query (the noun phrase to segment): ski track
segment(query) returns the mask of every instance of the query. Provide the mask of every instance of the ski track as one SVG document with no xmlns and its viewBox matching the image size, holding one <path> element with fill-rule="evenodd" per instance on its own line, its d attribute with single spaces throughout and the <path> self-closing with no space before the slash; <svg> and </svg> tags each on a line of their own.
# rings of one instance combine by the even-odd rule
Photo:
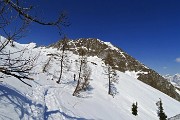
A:
<svg viewBox="0 0 180 120">
<path fill-rule="evenodd" d="M 66 120 L 65 113 L 71 113 L 72 116 L 72 112 L 68 110 L 63 107 L 63 103 L 59 102 L 56 96 L 56 95 L 58 96 L 64 93 L 64 91 L 62 91 L 58 93 L 58 89 L 60 91 L 58 87 L 55 87 L 51 85 L 47 85 L 43 86 L 37 85 L 31 96 L 33 101 L 36 101 L 36 104 L 42 104 L 43 108 L 44 109 L 38 112 L 37 109 L 38 108 L 30 108 L 34 111 L 34 115 L 32 116 L 37 116 L 38 113 L 39 115 L 39 119 L 37 120 Z M 66 88 L 68 86 L 66 85 L 62 88 Z"/>
<path fill-rule="evenodd" d="M 43 117 L 45 105 L 43 104 L 45 104 L 44 99 L 44 95 L 42 91 L 45 89 L 41 86 L 37 86 L 35 89 L 35 90 L 32 91 L 32 95 L 29 95 L 36 106 L 30 106 L 32 112 L 32 116 L 35 118 L 37 119 L 35 120 L 44 120 L 44 117 Z M 37 106 L 42 106 L 40 107 Z"/>
<path fill-rule="evenodd" d="M 45 114 L 45 120 L 65 120 L 65 118 L 61 113 L 62 110 L 61 109 L 59 106 L 59 103 L 55 95 L 56 91 L 57 88 L 50 87 L 46 89 L 45 93 L 44 97 L 45 95 L 45 110 L 46 110 L 44 114 Z"/>
</svg>

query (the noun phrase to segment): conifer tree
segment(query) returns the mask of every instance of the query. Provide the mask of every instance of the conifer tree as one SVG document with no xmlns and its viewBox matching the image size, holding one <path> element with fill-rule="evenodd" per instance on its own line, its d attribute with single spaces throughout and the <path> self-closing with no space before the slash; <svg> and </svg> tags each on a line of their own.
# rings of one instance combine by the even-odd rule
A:
<svg viewBox="0 0 180 120">
<path fill-rule="evenodd" d="M 157 103 L 159 103 L 158 106 L 158 113 L 157 111 L 159 118 L 159 120 L 167 120 L 167 117 L 165 113 L 164 114 L 164 109 L 163 108 L 161 98 L 160 101 Z"/>
<path fill-rule="evenodd" d="M 138 115 L 137 112 L 138 114 L 137 107 L 138 109 L 137 105 L 137 101 L 135 105 L 135 103 L 132 104 L 132 114 L 136 116 Z"/>
</svg>

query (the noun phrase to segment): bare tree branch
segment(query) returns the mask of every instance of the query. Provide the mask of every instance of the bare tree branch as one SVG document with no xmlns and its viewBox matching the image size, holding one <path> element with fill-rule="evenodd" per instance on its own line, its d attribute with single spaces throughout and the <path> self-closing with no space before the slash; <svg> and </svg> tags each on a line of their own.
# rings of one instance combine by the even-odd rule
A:
<svg viewBox="0 0 180 120">
<path fill-rule="evenodd" d="M 50 26 L 58 28 L 61 32 L 62 27 L 64 27 L 68 26 L 67 21 L 67 17 L 65 13 L 60 13 L 59 17 L 54 21 L 45 21 L 41 19 L 39 19 L 35 16 L 29 14 L 36 10 L 37 9 L 34 9 L 33 5 L 29 5 L 27 8 L 23 3 L 23 1 L 15 0 L 0 0 L 0 30 L 7 39 L 0 40 L 0 72 L 2 76 L 0 78 L 8 77 L 10 76 L 14 77 L 18 79 L 25 84 L 29 86 L 32 86 L 22 80 L 26 79 L 33 80 L 33 79 L 28 76 L 29 72 L 34 67 L 34 63 L 37 58 L 37 57 L 32 58 L 30 55 L 27 59 L 24 55 L 25 51 L 25 50 L 16 51 L 14 52 L 10 51 L 8 46 L 6 50 L 6 46 L 11 45 L 11 47 L 15 47 L 13 41 L 23 38 L 21 37 L 25 37 L 25 33 L 27 32 L 27 28 L 29 27 L 30 23 L 35 23 L 46 26 Z M 14 57 L 14 53 L 19 55 L 18 57 Z M 10 26 L 12 25 L 13 27 Z"/>
<path fill-rule="evenodd" d="M 31 87 L 33 87 L 31 85 L 27 83 L 22 80 L 23 79 L 33 80 L 34 79 L 26 76 L 22 76 L 14 74 L 8 70 L 4 68 L 1 68 L 0 66 L 0 72 L 4 73 L 4 74 L 12 76 L 18 79 L 25 84 Z"/>
<path fill-rule="evenodd" d="M 33 7 L 27 8 L 23 8 L 21 7 L 17 4 L 13 3 L 13 1 L 11 0 L 4 0 L 4 2 L 6 2 L 8 4 L 21 15 L 27 19 L 42 25 L 55 26 L 60 27 L 60 23 L 61 25 L 65 25 L 65 21 L 67 18 L 65 14 L 63 13 L 61 13 L 59 17 L 58 17 L 56 21 L 50 22 L 46 22 L 39 20 L 32 16 L 24 12 L 24 10 L 31 10 L 32 8 Z"/>
</svg>

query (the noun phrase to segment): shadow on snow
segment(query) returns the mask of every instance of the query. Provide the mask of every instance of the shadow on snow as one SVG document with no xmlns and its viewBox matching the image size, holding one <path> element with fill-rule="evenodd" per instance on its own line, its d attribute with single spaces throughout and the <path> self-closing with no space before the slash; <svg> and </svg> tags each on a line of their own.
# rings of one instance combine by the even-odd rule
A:
<svg viewBox="0 0 180 120">
<path fill-rule="evenodd" d="M 60 111 L 61 110 L 53 110 L 55 111 L 50 111 L 46 112 L 45 112 L 44 116 L 45 114 L 44 119 L 47 120 L 48 120 L 48 116 L 54 114 L 58 114 L 59 113 L 67 119 L 72 120 L 95 120 L 93 119 L 88 119 L 84 118 L 76 117 L 71 116 L 65 113 Z M 46 110 L 47 111 L 47 107 L 45 108 Z"/>
<path fill-rule="evenodd" d="M 44 104 L 37 104 L 33 103 L 33 101 L 28 98 L 19 91 L 11 86 L 0 83 L 0 108 L 2 109 L 3 105 L 5 107 L 9 107 L 9 105 L 12 105 L 15 113 L 19 116 L 19 119 L 24 119 L 25 115 L 27 118 L 27 116 L 32 118 L 34 119 L 38 119 L 32 115 L 34 111 L 32 110 L 30 106 L 33 106 L 40 109 L 44 109 L 43 112 L 42 116 L 37 116 L 42 118 L 39 119 L 43 119 L 48 120 L 48 118 L 49 116 L 54 114 L 58 114 L 58 113 L 68 119 L 73 120 L 94 120 L 92 119 L 88 119 L 84 118 L 76 117 L 71 116 L 59 110 L 52 111 L 48 111 L 47 107 L 42 105 Z M 13 116 L 8 116 L 11 114 L 6 110 L 4 110 L 7 114 L 0 113 L 0 119 L 5 120 L 13 120 Z M 30 110 L 27 109 L 29 109 L 30 107 Z"/>
<path fill-rule="evenodd" d="M 36 106 L 35 107 L 41 108 L 44 107 L 40 104 L 35 104 L 29 99 L 20 92 L 11 86 L 6 85 L 2 84 L 0 84 L 0 106 L 3 107 L 3 106 L 6 107 L 10 107 L 10 105 L 14 106 L 11 108 L 14 109 L 15 113 L 17 113 L 19 115 L 19 119 L 23 119 L 25 115 L 26 116 L 30 116 L 33 118 L 34 117 L 30 115 L 32 114 L 30 113 L 33 112 L 27 109 L 32 105 Z M 10 119 L 10 120 L 12 119 L 8 117 L 13 117 L 14 116 L 9 116 L 10 114 L 11 113 L 7 113 L 9 112 L 5 110 L 7 114 L 8 115 L 3 115 L 1 112 L 0 117 L 2 119 Z"/>
</svg>

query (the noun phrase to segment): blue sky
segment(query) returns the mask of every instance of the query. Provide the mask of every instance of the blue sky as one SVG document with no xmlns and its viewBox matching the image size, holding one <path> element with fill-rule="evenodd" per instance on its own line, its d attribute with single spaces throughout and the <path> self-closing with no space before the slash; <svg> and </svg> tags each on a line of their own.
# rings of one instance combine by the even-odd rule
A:
<svg viewBox="0 0 180 120">
<path fill-rule="evenodd" d="M 36 12 L 43 17 L 48 20 L 55 18 L 58 14 L 58 12 L 64 10 L 68 13 L 69 21 L 71 24 L 69 27 L 64 29 L 63 32 L 68 35 L 68 37 L 72 39 L 83 38 L 98 38 L 104 41 L 109 41 L 116 46 L 120 47 L 126 52 L 143 63 L 161 74 L 171 74 L 180 73 L 180 0 L 110 0 L 45 0 L 32 0 L 40 10 Z M 22 39 L 22 42 L 28 42 L 32 41 L 37 43 L 40 45 L 47 45 L 55 42 L 62 37 L 58 33 L 56 29 L 37 25 L 38 24 L 34 24 L 30 27 L 30 31 L 27 37 Z"/>
</svg>

